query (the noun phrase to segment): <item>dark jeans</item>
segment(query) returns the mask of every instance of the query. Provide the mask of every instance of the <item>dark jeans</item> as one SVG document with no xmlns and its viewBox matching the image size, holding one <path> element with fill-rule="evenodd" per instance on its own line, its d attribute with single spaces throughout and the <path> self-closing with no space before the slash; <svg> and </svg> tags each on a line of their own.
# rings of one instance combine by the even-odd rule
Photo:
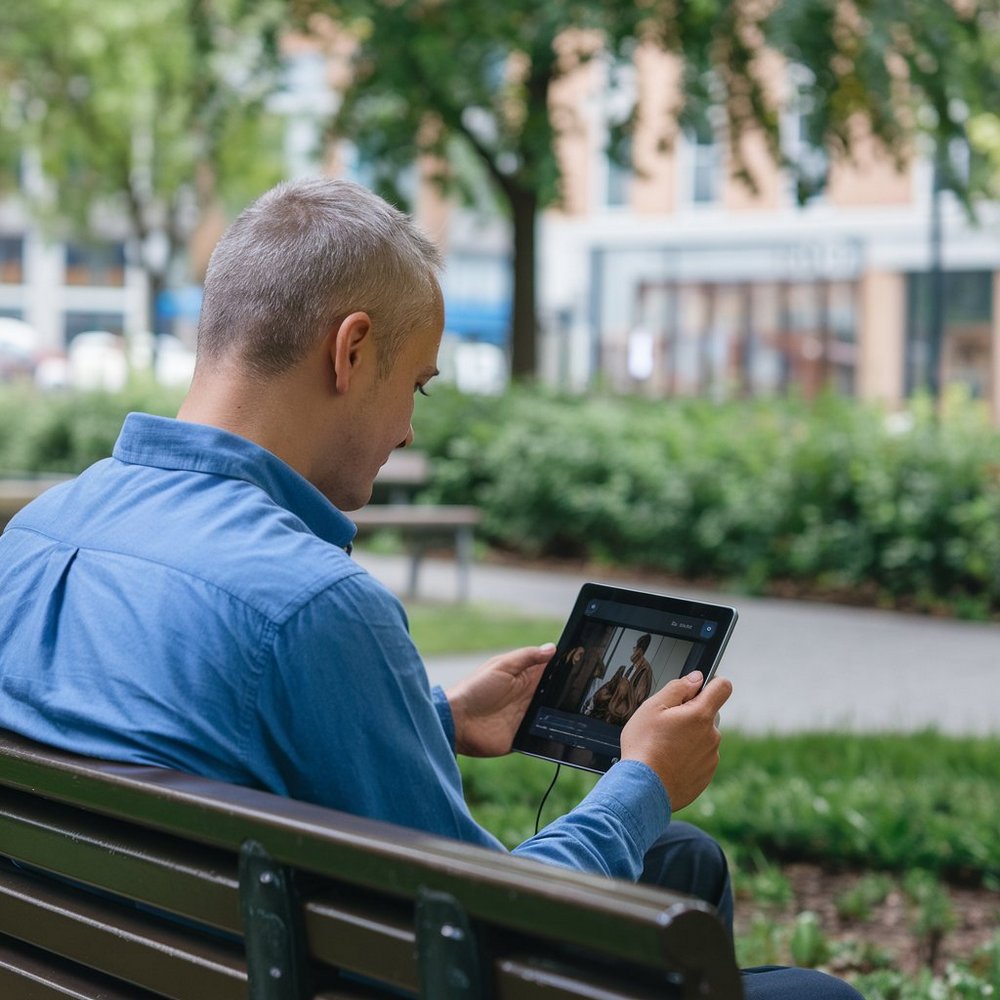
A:
<svg viewBox="0 0 1000 1000">
<path fill-rule="evenodd" d="M 731 937 L 733 932 L 733 898 L 727 861 L 719 845 L 709 836 L 690 824 L 678 821 L 672 821 L 665 836 L 648 852 L 640 883 L 658 886 L 701 898 L 714 906 Z M 845 982 L 815 970 L 779 967 L 760 967 L 743 970 L 742 981 L 745 1000 L 862 1000 L 861 995 Z"/>
</svg>

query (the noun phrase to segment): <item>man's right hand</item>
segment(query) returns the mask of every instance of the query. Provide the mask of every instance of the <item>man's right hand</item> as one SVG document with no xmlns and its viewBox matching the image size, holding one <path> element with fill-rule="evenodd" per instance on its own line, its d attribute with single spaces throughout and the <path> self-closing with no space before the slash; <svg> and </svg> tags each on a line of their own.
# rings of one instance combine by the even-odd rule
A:
<svg viewBox="0 0 1000 1000">
<path fill-rule="evenodd" d="M 732 683 L 727 679 L 715 678 L 701 691 L 702 673 L 696 671 L 669 683 L 645 701 L 635 712 L 623 730 L 621 738 L 622 759 L 635 759 L 647 764 L 660 778 L 670 798 L 673 811 L 679 810 L 696 799 L 711 781 L 719 762 L 720 734 L 716 724 L 717 714 L 732 692 Z"/>
</svg>

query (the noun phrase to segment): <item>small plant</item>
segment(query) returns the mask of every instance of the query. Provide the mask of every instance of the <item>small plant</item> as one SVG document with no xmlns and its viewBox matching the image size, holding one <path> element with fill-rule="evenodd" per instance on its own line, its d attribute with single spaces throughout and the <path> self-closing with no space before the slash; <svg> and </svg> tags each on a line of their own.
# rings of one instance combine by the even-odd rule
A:
<svg viewBox="0 0 1000 1000">
<path fill-rule="evenodd" d="M 736 945 L 737 959 L 741 967 L 765 966 L 783 964 L 783 945 L 786 933 L 778 922 L 761 914 L 755 914 L 747 930 L 737 937 Z"/>
<path fill-rule="evenodd" d="M 791 882 L 779 867 L 766 863 L 762 869 L 742 877 L 741 884 L 745 885 L 747 895 L 758 905 L 767 905 L 780 908 L 790 903 L 794 895 Z"/>
<path fill-rule="evenodd" d="M 839 895 L 836 900 L 836 908 L 841 919 L 862 922 L 869 920 L 874 909 L 885 901 L 892 887 L 892 879 L 881 873 L 868 873 L 861 876 L 853 886 Z"/>
<path fill-rule="evenodd" d="M 816 969 L 830 958 L 831 951 L 829 943 L 824 933 L 817 915 L 811 911 L 805 911 L 796 917 L 789 940 L 789 946 L 793 961 L 798 966 Z"/>
<path fill-rule="evenodd" d="M 915 934 L 922 943 L 928 968 L 932 969 L 936 967 L 941 944 L 945 935 L 956 925 L 956 919 L 947 888 L 928 872 L 917 870 L 908 874 L 904 881 L 904 889 L 913 907 L 911 925 Z"/>
<path fill-rule="evenodd" d="M 830 966 L 836 970 L 854 970 L 858 972 L 873 972 L 877 970 L 891 968 L 894 962 L 893 956 L 889 951 L 869 940 L 859 940 L 854 937 L 831 942 Z"/>
</svg>

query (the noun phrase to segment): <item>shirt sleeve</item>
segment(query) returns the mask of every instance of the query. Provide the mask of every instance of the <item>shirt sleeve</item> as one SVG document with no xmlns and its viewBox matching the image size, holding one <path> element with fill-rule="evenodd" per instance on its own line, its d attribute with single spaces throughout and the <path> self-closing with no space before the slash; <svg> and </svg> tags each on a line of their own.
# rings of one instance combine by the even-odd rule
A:
<svg viewBox="0 0 1000 1000">
<path fill-rule="evenodd" d="M 642 872 L 645 855 L 666 830 L 671 818 L 670 800 L 659 778 L 646 764 L 631 760 L 618 762 L 607 772 L 577 807 L 516 848 L 514 854 L 566 867 L 636 881 Z"/>
<path fill-rule="evenodd" d="M 306 603 L 276 629 L 271 656 L 259 679 L 255 709 L 257 731 L 249 752 L 265 786 L 310 802 L 503 851 L 501 843 L 473 819 L 464 798 L 461 778 L 454 752 L 454 725 L 444 692 L 430 687 L 425 668 L 407 630 L 405 614 L 397 599 L 361 570 L 342 579 Z M 517 848 L 516 855 L 586 871 L 635 880 L 641 871 L 643 856 L 666 828 L 670 815 L 669 801 L 655 773 L 636 761 L 616 764 L 577 808 Z"/>
<path fill-rule="evenodd" d="M 449 743 L 453 749 L 455 744 L 455 732 L 454 721 L 449 702 L 443 688 L 435 685 L 431 690 L 434 706 Z"/>
</svg>

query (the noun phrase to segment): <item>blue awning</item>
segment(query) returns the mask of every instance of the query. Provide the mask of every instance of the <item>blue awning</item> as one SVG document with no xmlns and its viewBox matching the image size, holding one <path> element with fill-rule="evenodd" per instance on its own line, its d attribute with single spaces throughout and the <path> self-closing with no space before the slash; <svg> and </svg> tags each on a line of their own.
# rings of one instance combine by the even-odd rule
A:
<svg viewBox="0 0 1000 1000">
<path fill-rule="evenodd" d="M 510 302 L 486 302 L 470 300 L 446 299 L 445 306 L 445 330 L 461 338 L 491 343 L 501 347 L 506 345 L 509 336 L 510 320 Z"/>
</svg>

